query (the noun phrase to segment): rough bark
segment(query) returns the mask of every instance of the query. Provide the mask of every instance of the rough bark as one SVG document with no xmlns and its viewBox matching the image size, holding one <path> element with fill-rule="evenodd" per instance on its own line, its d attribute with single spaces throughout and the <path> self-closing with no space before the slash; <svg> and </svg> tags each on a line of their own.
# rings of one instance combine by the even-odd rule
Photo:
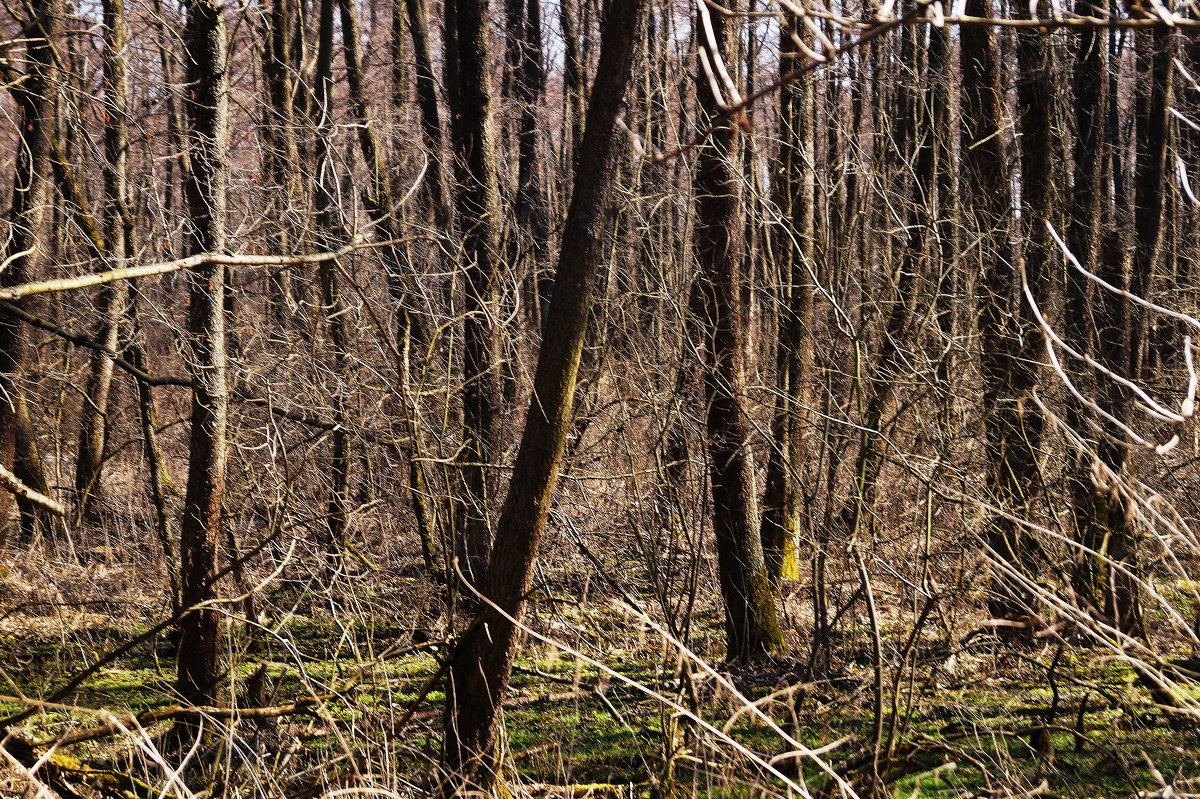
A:
<svg viewBox="0 0 1200 799">
<path fill-rule="evenodd" d="M 463 304 L 463 447 L 459 462 L 464 495 L 459 535 L 460 565 L 468 579 L 479 580 L 483 575 L 491 547 L 492 491 L 489 467 L 501 455 L 503 395 L 500 340 L 497 319 L 501 221 L 491 69 L 492 33 L 487 0 L 448 0 L 454 4 L 457 87 L 451 132 L 455 159 L 456 215 L 462 239 Z"/>
<path fill-rule="evenodd" d="M 192 393 L 188 475 L 181 526 L 181 596 L 184 608 L 193 609 L 179 621 L 177 689 L 184 700 L 194 705 L 216 705 L 221 651 L 219 618 L 215 607 L 198 607 L 216 597 L 215 575 L 219 547 L 226 468 L 228 399 L 224 299 L 226 288 L 226 267 L 212 262 L 188 272 L 188 340 L 194 385 Z M 184 185 L 189 217 L 189 245 L 194 252 L 220 252 L 226 249 L 225 213 L 228 160 L 228 106 L 227 49 L 223 0 L 190 0 L 184 36 L 188 59 L 188 80 L 192 87 L 185 99 L 191 150 L 191 168 Z"/>
<path fill-rule="evenodd" d="M 565 225 L 554 290 L 547 322 L 556 335 L 546 338 L 539 353 L 534 390 L 507 497 L 500 516 L 492 558 L 483 591 L 487 600 L 452 656 L 448 678 L 443 763 L 451 779 L 451 791 L 490 787 L 498 775 L 494 751 L 500 706 L 510 679 L 519 633 L 516 623 L 524 614 L 540 541 L 544 532 L 572 420 L 575 389 L 590 310 L 602 261 L 611 189 L 620 141 L 616 125 L 628 81 L 646 0 L 611 0 L 603 26 L 600 63 L 587 120 L 579 171 Z"/>
<path fill-rule="evenodd" d="M 747 660 L 783 650 L 784 644 L 762 549 L 759 526 L 749 423 L 743 408 L 745 383 L 744 366 L 745 323 L 740 307 L 742 259 L 741 242 L 743 227 L 740 180 L 735 172 L 739 159 L 738 119 L 714 131 L 699 153 L 694 181 L 697 221 L 695 237 L 699 274 L 692 299 L 698 320 L 695 343 L 703 356 L 707 441 L 720 584 L 725 606 L 728 659 Z M 707 53 L 710 65 L 719 58 L 733 66 L 731 24 L 724 15 L 711 15 L 717 51 Z M 696 77 L 702 117 L 711 119 L 721 112 L 702 65 Z"/>
<path fill-rule="evenodd" d="M 31 15 L 25 80 L 11 88 L 20 113 L 13 192 L 9 215 L 11 233 L 3 253 L 6 266 L 0 277 L 0 286 L 16 285 L 34 279 L 40 262 L 44 256 L 47 214 L 50 202 L 51 176 L 50 152 L 55 120 L 55 72 L 53 48 L 61 17 L 61 0 L 35 0 L 28 7 Z M 13 398 L 25 391 L 22 374 L 27 356 L 27 335 L 22 324 L 11 317 L 0 318 L 0 397 L 8 398 L 0 402 L 0 465 L 11 470 L 15 459 L 19 421 L 18 404 Z M 7 525 L 12 509 L 13 497 L 8 491 L 0 491 L 0 525 Z"/>
</svg>

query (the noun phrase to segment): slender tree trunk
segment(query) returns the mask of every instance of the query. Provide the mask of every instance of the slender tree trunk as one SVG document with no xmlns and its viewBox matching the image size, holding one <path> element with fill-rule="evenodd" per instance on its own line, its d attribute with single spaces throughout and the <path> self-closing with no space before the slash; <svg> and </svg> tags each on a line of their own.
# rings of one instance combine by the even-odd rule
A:
<svg viewBox="0 0 1200 799">
<path fill-rule="evenodd" d="M 295 128 L 296 120 L 291 46 L 292 28 L 296 14 L 295 0 L 273 0 L 268 18 L 262 60 L 269 110 L 266 116 L 264 162 L 279 197 L 277 217 L 269 242 L 274 252 L 289 253 L 296 243 L 293 234 L 296 216 L 303 201 L 300 150 Z M 293 325 L 292 301 L 295 290 L 290 269 L 271 270 L 269 303 L 277 326 L 284 328 Z"/>
<path fill-rule="evenodd" d="M 436 92 L 436 83 L 431 52 L 428 15 L 426 0 L 405 0 L 407 11 L 407 22 L 411 37 L 416 65 L 416 90 L 424 143 L 431 160 L 425 183 L 431 196 L 435 222 L 440 230 L 449 231 L 452 218 L 450 194 L 444 162 L 442 126 Z"/>
<path fill-rule="evenodd" d="M 611 0 L 603 27 L 601 60 L 589 110 L 573 197 L 564 227 L 561 252 L 547 326 L 556 333 L 544 339 L 538 360 L 534 390 L 507 497 L 499 520 L 496 541 L 483 592 L 487 601 L 462 639 L 451 660 L 447 691 L 443 761 L 454 792 L 491 787 L 499 771 L 495 753 L 498 713 L 509 683 L 519 635 L 518 623 L 524 615 L 539 547 L 562 464 L 567 436 L 572 424 L 574 396 L 583 345 L 603 254 L 611 192 L 620 139 L 616 124 L 629 78 L 646 0 Z"/>
<path fill-rule="evenodd" d="M 127 68 L 129 35 L 123 0 L 105 0 L 103 10 L 106 34 L 103 63 L 106 116 L 104 143 L 106 166 L 104 171 L 105 223 L 104 239 L 108 258 L 114 267 L 124 266 L 133 253 L 132 242 L 134 227 L 128 195 L 128 81 Z M 109 424 L 109 398 L 114 368 L 112 359 L 96 352 L 93 356 L 82 414 L 75 482 L 81 518 L 89 516 L 100 493 L 101 472 Z M 98 306 L 103 319 L 94 339 L 111 351 L 118 351 L 120 331 L 127 317 L 128 287 L 122 280 L 102 287 Z"/>
<path fill-rule="evenodd" d="M 1088 29 L 1079 35 L 1073 66 L 1074 105 L 1076 112 L 1073 189 L 1070 198 L 1067 241 L 1072 253 L 1088 268 L 1099 263 L 1102 253 L 1113 248 L 1102 248 L 1104 164 L 1112 164 L 1111 154 L 1106 153 L 1105 128 L 1109 98 L 1107 32 Z M 1067 270 L 1065 319 L 1071 342 L 1084 352 L 1099 356 L 1102 342 L 1112 342 L 1108 310 L 1120 313 L 1114 297 L 1093 293 L 1091 281 L 1074 270 Z M 1068 480 L 1078 542 L 1093 552 L 1102 553 L 1108 533 L 1110 506 L 1120 499 L 1112 496 L 1110 488 L 1093 477 L 1092 458 L 1079 452 Z M 1104 556 L 1083 554 L 1073 585 L 1078 594 L 1099 609 L 1103 603 L 1108 572 Z M 1073 403 L 1068 406 L 1068 423 L 1094 450 L 1093 456 L 1112 469 L 1123 457 L 1123 449 L 1105 439 L 1088 434 L 1088 412 Z M 1071 379 L 1090 396 L 1102 385 L 1088 369 L 1076 369 Z M 1099 266 L 1099 271 L 1110 275 L 1121 270 Z"/>
<path fill-rule="evenodd" d="M 1171 30 L 1164 28 L 1136 33 L 1135 47 L 1138 79 L 1135 89 L 1135 141 L 1133 234 L 1132 261 L 1127 289 L 1134 294 L 1153 301 L 1164 248 L 1166 198 L 1167 192 L 1168 121 L 1173 94 L 1171 84 L 1173 48 Z M 1137 577 L 1143 570 L 1138 557 L 1138 537 L 1134 520 L 1123 506 L 1124 500 L 1114 490 L 1108 513 L 1108 557 L 1123 568 L 1110 570 L 1107 582 L 1106 609 L 1120 630 L 1131 633 L 1142 632 L 1141 591 Z M 1147 364 L 1153 316 L 1123 300 L 1121 317 L 1126 321 L 1124 370 L 1128 378 L 1139 384 L 1150 376 Z M 1127 391 L 1120 391 L 1118 408 L 1111 410 L 1118 418 L 1130 418 L 1134 400 Z M 1118 467 L 1129 468 L 1128 455 L 1123 452 Z M 1123 469 L 1114 469 L 1121 478 Z"/>
<path fill-rule="evenodd" d="M 573 0 L 562 0 L 559 5 L 561 30 L 565 48 L 564 55 L 564 83 L 566 94 L 566 110 L 568 115 L 570 130 L 570 147 L 571 157 L 570 166 L 573 173 L 578 164 L 579 153 L 582 143 L 583 131 L 582 127 L 587 104 L 586 91 L 586 75 L 580 51 L 579 35 L 572 5 Z"/>
<path fill-rule="evenodd" d="M 739 154 L 738 119 L 716 129 L 699 152 L 694 181 L 697 221 L 695 236 L 700 273 L 693 295 L 694 310 L 699 319 L 696 346 L 703 353 L 708 451 L 720 583 L 726 611 L 727 657 L 731 660 L 749 660 L 785 648 L 762 549 L 757 510 L 749 423 L 744 410 L 744 349 L 745 323 L 740 309 L 742 215 L 741 192 L 738 174 Z M 716 50 L 711 50 L 705 41 L 704 53 L 714 70 L 718 59 L 734 68 L 732 24 L 724 15 L 711 14 Z M 721 112 L 703 65 L 696 76 L 702 119 L 712 120 Z"/>
<path fill-rule="evenodd" d="M 331 482 L 330 496 L 326 507 L 327 551 L 330 566 L 335 568 L 345 555 L 347 518 L 349 503 L 349 477 L 350 459 L 346 412 L 347 398 L 344 391 L 347 355 L 346 309 L 342 303 L 337 261 L 325 261 L 319 265 L 319 278 L 322 301 L 333 359 L 332 370 L 337 383 L 332 401 L 335 429 L 331 436 L 331 449 L 328 470 Z M 338 180 L 333 148 L 334 123 L 333 112 L 334 0 L 320 0 L 314 98 L 317 121 L 316 154 L 317 170 L 314 195 L 318 234 L 322 249 L 329 250 L 336 247 L 344 229 L 338 198 Z M 357 30 L 343 28 L 346 43 L 356 39 Z M 377 159 L 367 165 L 377 171 L 382 166 Z"/>
<path fill-rule="evenodd" d="M 814 289 L 811 269 L 815 271 L 815 129 L 815 86 L 811 75 L 783 88 L 780 103 L 781 146 L 778 157 L 777 200 L 782 219 L 776 241 L 782 285 L 778 325 L 780 340 L 777 361 L 777 390 L 772 428 L 773 444 L 768 462 L 761 531 L 764 554 L 772 579 L 796 579 L 799 575 L 799 540 L 803 529 L 802 482 L 811 414 L 809 410 L 815 360 L 813 342 Z M 791 53 L 796 49 L 787 29 L 781 33 L 780 52 Z M 799 66 L 798 56 L 781 58 L 780 71 L 785 74 Z"/>
<path fill-rule="evenodd" d="M 184 607 L 192 610 L 180 620 L 177 689 L 186 702 L 196 705 L 216 704 L 220 666 L 220 622 L 216 607 L 195 608 L 216 598 L 215 574 L 219 547 L 227 454 L 227 423 L 228 405 L 225 315 L 226 268 L 219 264 L 209 264 L 188 273 L 188 339 L 194 384 L 192 395 L 188 475 L 181 528 L 181 594 Z M 185 99 L 191 147 L 191 169 L 184 186 L 190 225 L 190 246 L 194 252 L 219 252 L 226 249 L 225 221 L 228 156 L 228 105 L 227 50 L 223 0 L 189 0 L 184 38 L 187 52 L 189 90 Z"/>
<path fill-rule="evenodd" d="M 367 210 L 377 224 L 382 239 L 393 241 L 402 237 L 401 226 L 395 215 L 399 210 L 368 100 L 368 87 L 363 73 L 359 26 L 354 3 L 350 0 L 338 0 L 347 77 L 362 156 L 370 171 L 370 191 L 365 194 Z M 427 568 L 433 573 L 433 542 L 438 539 L 436 517 L 428 489 L 429 482 L 421 456 L 424 449 L 416 404 L 412 402 L 406 389 L 399 391 L 405 399 L 404 420 L 410 443 L 408 449 L 410 495 Z M 413 309 L 418 294 L 400 245 L 390 244 L 382 248 L 389 292 L 396 309 L 397 353 L 406 353 L 410 348 L 415 336 L 421 344 L 425 339 L 413 334 L 424 330 Z M 440 166 L 440 128 L 437 121 L 436 98 L 432 98 L 432 134 L 437 147 L 432 155 Z M 435 204 L 435 221 L 450 220 L 449 211 Z M 344 361 L 346 341 L 344 326 L 339 324 L 340 356 Z M 403 362 L 397 364 L 397 380 L 408 380 Z M 420 95 L 422 67 L 418 56 L 418 91 Z M 423 47 L 428 48 L 428 40 L 422 39 Z M 417 11 L 424 17 L 423 4 Z M 338 318 L 331 315 L 331 324 Z M 432 82 L 426 89 L 432 92 Z M 419 52 L 422 44 L 414 48 Z"/>
</svg>

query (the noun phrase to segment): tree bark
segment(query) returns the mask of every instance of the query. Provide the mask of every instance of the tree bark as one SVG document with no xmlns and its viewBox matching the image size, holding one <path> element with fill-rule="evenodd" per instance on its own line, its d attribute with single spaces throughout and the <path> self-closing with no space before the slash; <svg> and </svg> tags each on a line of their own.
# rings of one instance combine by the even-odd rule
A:
<svg viewBox="0 0 1200 799">
<path fill-rule="evenodd" d="M 31 16 L 27 57 L 29 63 L 24 82 L 11 88 L 21 116 L 14 170 L 14 187 L 9 218 L 11 233 L 2 255 L 6 266 L 0 276 L 0 286 L 16 285 L 34 279 L 45 248 L 46 215 L 50 205 L 51 173 L 50 153 L 56 114 L 56 81 L 53 50 L 61 15 L 61 0 L 35 0 L 28 6 Z M 0 318 L 0 397 L 6 398 L 0 401 L 0 465 L 12 470 L 15 460 L 19 419 L 17 396 L 25 391 L 22 375 L 27 357 L 27 334 L 19 321 L 10 317 Z M 7 527 L 14 497 L 7 491 L 0 491 L 0 525 Z"/>
<path fill-rule="evenodd" d="M 597 277 L 602 262 L 611 190 L 620 141 L 616 123 L 622 104 L 645 10 L 645 0 L 610 0 L 603 28 L 599 69 L 588 114 L 579 171 L 563 232 L 561 250 L 547 325 L 556 334 L 543 340 L 534 381 L 534 390 L 509 489 L 499 520 L 496 541 L 483 592 L 487 600 L 455 650 L 448 677 L 443 760 L 453 792 L 490 788 L 499 773 L 494 751 L 500 706 L 509 683 L 519 635 L 517 624 L 524 615 L 539 547 L 562 465 L 567 436 L 571 426 L 576 383 Z"/>
<path fill-rule="evenodd" d="M 441 230 L 448 231 L 452 221 L 450 195 L 444 162 L 442 126 L 436 91 L 436 80 L 433 67 L 426 0 L 404 0 L 407 10 L 407 23 L 411 37 L 416 65 L 416 90 L 424 143 L 431 160 L 429 174 L 425 182 L 431 196 L 435 222 Z"/>
<path fill-rule="evenodd" d="M 484 573 L 491 547 L 491 484 L 488 469 L 501 454 L 503 397 L 500 341 L 497 317 L 501 220 L 491 70 L 492 34 L 487 0 L 447 0 L 455 7 L 457 63 L 456 70 L 458 81 L 451 133 L 455 158 L 456 215 L 463 241 L 464 307 L 463 334 L 463 446 L 459 461 L 464 492 L 458 545 L 461 568 L 469 580 L 480 580 Z"/>
<path fill-rule="evenodd" d="M 1036 448 L 1040 433 L 1040 418 L 1027 399 L 1037 372 L 1022 344 L 1022 320 L 1028 317 L 1024 302 L 1015 307 L 1013 255 L 1006 243 L 1009 237 L 1010 172 L 1005 157 L 1004 118 L 997 31 L 990 26 L 967 26 L 961 33 L 961 66 L 963 101 L 962 147 L 965 171 L 973 190 L 968 206 L 971 232 L 979 237 L 977 252 L 981 275 L 978 305 L 987 487 L 991 498 L 1004 512 L 986 520 L 985 540 L 995 556 L 1012 567 L 1028 572 L 1035 567 L 1033 541 L 1011 517 L 1021 515 L 1037 475 Z M 1030 598 L 1026 589 L 1005 578 L 1002 569 L 995 569 L 988 610 L 996 617 L 1009 617 L 1029 612 Z M 991 5 L 984 0 L 968 0 L 966 14 L 991 17 Z"/>
<path fill-rule="evenodd" d="M 739 162 L 738 118 L 715 130 L 699 151 L 694 181 L 697 221 L 695 237 L 700 274 L 693 292 L 694 310 L 698 318 L 696 347 L 704 356 L 703 368 L 709 465 L 720 584 L 725 606 L 728 659 L 743 661 L 784 650 L 784 643 L 766 567 L 759 530 L 749 424 L 743 408 L 745 328 L 740 307 L 743 221 L 739 178 L 735 171 Z M 705 44 L 708 63 L 737 64 L 731 53 L 734 40 L 726 15 L 713 13 L 711 21 L 716 47 L 713 51 Z M 714 119 L 721 111 L 702 65 L 696 76 L 702 119 Z"/>
<path fill-rule="evenodd" d="M 772 579 L 796 579 L 799 575 L 799 540 L 803 529 L 802 484 L 808 429 L 811 423 L 810 400 L 815 360 L 812 336 L 814 307 L 816 177 L 815 173 L 815 89 L 812 75 L 783 87 L 780 102 L 781 147 L 778 155 L 777 202 L 782 217 L 776 242 L 781 280 L 777 387 L 772 432 L 773 443 L 768 463 L 761 532 L 765 560 Z M 790 34 L 797 32 L 794 22 L 791 30 L 781 32 L 780 52 L 791 53 L 796 49 Z M 780 71 L 784 75 L 801 65 L 797 54 L 781 58 Z"/>
<path fill-rule="evenodd" d="M 188 474 L 181 527 L 181 595 L 184 608 L 191 609 L 179 622 L 177 691 L 192 705 L 217 705 L 221 645 L 219 617 L 214 607 L 200 607 L 216 597 L 215 575 L 219 548 L 227 454 L 227 422 L 228 404 L 225 313 L 226 267 L 214 262 L 188 272 L 188 340 L 193 380 Z M 228 106 L 227 49 L 223 0 L 189 0 L 184 34 L 190 86 L 185 102 L 190 134 L 191 167 L 184 186 L 189 216 L 189 244 L 194 252 L 223 252 L 226 248 L 225 216 L 228 157 Z"/>
<path fill-rule="evenodd" d="M 129 35 L 123 0 L 105 0 L 103 5 L 106 39 L 103 57 L 104 89 L 107 119 L 104 131 L 105 168 L 104 173 L 104 238 L 106 254 L 112 268 L 124 267 L 133 253 L 134 228 L 128 190 L 128 81 L 127 66 Z M 94 503 L 99 494 L 103 460 L 109 425 L 108 410 L 114 367 L 111 358 L 97 352 L 93 356 L 82 415 L 75 478 L 79 516 L 85 518 L 92 514 Z M 103 319 L 95 338 L 111 351 L 118 349 L 121 328 L 127 317 L 128 288 L 122 280 L 102 287 L 98 307 Z"/>
</svg>

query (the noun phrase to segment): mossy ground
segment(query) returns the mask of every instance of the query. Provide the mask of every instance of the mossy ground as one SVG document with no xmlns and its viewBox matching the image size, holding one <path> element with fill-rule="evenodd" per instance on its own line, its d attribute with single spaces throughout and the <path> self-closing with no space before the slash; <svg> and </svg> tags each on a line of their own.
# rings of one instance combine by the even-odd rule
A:
<svg viewBox="0 0 1200 799">
<path fill-rule="evenodd" d="M 668 783 L 686 795 L 767 795 L 790 779 L 816 789 L 829 781 L 811 758 L 783 756 L 796 748 L 788 737 L 811 749 L 842 741 L 823 757 L 864 791 L 877 767 L 889 794 L 907 797 L 961 797 L 1044 783 L 1050 796 L 1121 797 L 1161 787 L 1155 772 L 1169 781 L 1200 775 L 1200 731 L 1193 720 L 1157 707 L 1133 670 L 1096 649 L 1065 644 L 1058 656 L 1053 687 L 1047 677 L 1059 643 L 987 641 L 953 656 L 919 654 L 897 684 L 893 664 L 884 669 L 883 744 L 893 743 L 894 759 L 863 760 L 874 739 L 873 665 L 858 641 L 845 643 L 826 679 L 803 674 L 804 663 L 779 660 L 729 675 L 738 690 L 766 716 L 740 711 L 743 702 L 711 677 L 697 679 L 689 691 L 679 681 L 678 661 L 646 627 L 601 605 L 560 609 L 537 622 L 553 634 L 556 624 L 569 625 L 574 645 L 646 690 L 634 689 L 589 663 L 535 642 L 525 646 L 511 685 L 515 704 L 505 709 L 504 745 L 518 785 L 619 785 L 626 794 L 659 796 Z M 325 697 L 314 711 L 259 724 L 241 721 L 229 740 L 258 741 L 257 764 L 269 761 L 262 751 L 291 748 L 291 770 L 301 772 L 365 739 L 364 756 L 415 785 L 427 785 L 436 763 L 443 693 L 429 683 L 445 650 L 431 641 L 413 644 L 412 632 L 386 616 L 357 616 L 352 623 L 315 612 L 263 627 L 230 626 L 229 659 L 238 664 L 226 680 L 228 701 L 247 704 L 252 683 L 260 703 L 276 706 L 314 695 Z M 66 731 L 100 723 L 107 713 L 140 712 L 173 703 L 170 641 L 161 636 L 111 664 L 21 726 L 27 739 L 46 742 Z M 138 631 L 135 626 L 102 625 L 65 631 L 53 642 L 37 635 L 2 634 L 9 696 L 48 697 L 68 678 Z M 128 755 L 129 742 L 112 738 L 67 748 L 67 753 L 91 763 Z M 716 629 L 698 631 L 697 640 L 721 640 Z M 22 707 L 10 700 L 0 710 L 6 716 Z M 683 713 L 664 707 L 663 698 L 687 710 Z M 769 773 L 762 763 L 771 762 L 785 778 Z M 757 756 L 757 764 L 731 741 Z M 691 713 L 719 730 L 703 727 Z"/>
</svg>

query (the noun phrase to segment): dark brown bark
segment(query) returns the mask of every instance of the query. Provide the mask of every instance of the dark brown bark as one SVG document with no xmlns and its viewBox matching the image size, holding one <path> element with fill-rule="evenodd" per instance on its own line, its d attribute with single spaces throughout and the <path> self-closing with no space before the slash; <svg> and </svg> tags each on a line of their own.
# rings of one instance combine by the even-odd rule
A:
<svg viewBox="0 0 1200 799">
<path fill-rule="evenodd" d="M 698 319 L 695 344 L 704 357 L 703 372 L 705 393 L 707 441 L 719 575 L 726 616 L 727 656 L 730 660 L 747 660 L 783 650 L 784 645 L 762 549 L 757 508 L 749 422 L 743 409 L 745 382 L 745 325 L 740 306 L 742 260 L 741 239 L 744 227 L 740 182 L 735 170 L 739 162 L 738 119 L 716 130 L 699 152 L 694 183 L 697 216 L 696 253 L 700 274 L 692 298 Z M 732 25 L 724 15 L 711 14 L 717 51 L 707 53 L 710 65 L 719 58 L 734 65 Z M 702 65 L 696 78 L 702 116 L 712 119 L 721 112 Z"/>
<path fill-rule="evenodd" d="M 448 679 L 443 761 L 453 792 L 475 787 L 489 788 L 498 775 L 494 750 L 500 705 L 506 692 L 519 636 L 517 624 L 525 612 L 539 545 L 544 532 L 572 420 L 576 381 L 606 235 L 609 201 L 619 146 L 616 118 L 620 112 L 644 14 L 645 0 L 611 0 L 603 26 L 600 63 L 587 120 L 579 171 L 564 228 L 554 294 L 546 323 L 556 334 L 545 339 L 539 354 L 534 390 L 511 481 L 498 524 L 496 541 L 483 592 L 488 600 L 454 652 Z"/>
<path fill-rule="evenodd" d="M 184 608 L 192 609 L 179 622 L 177 691 L 192 705 L 216 705 L 221 651 L 219 618 L 215 607 L 203 607 L 217 596 L 214 583 L 221 529 L 227 453 L 227 423 L 228 401 L 225 327 L 226 268 L 219 264 L 209 264 L 188 273 L 188 340 L 194 384 L 192 393 L 188 475 L 181 526 L 181 596 Z M 195 252 L 220 252 L 226 248 L 225 216 L 228 161 L 228 104 L 227 51 L 223 0 L 190 0 L 184 36 L 188 58 L 188 79 L 192 88 L 186 96 L 191 168 L 184 186 L 190 223 L 189 246 Z"/>
<path fill-rule="evenodd" d="M 428 14 L 426 0 L 404 0 L 407 10 L 407 23 L 412 41 L 416 71 L 416 91 L 425 147 L 431 160 L 426 185 L 430 192 L 435 221 L 442 231 L 450 230 L 452 216 L 450 194 L 444 162 L 442 126 L 436 91 L 436 82 L 431 51 Z"/>
<path fill-rule="evenodd" d="M 449 0 L 455 7 L 458 86 L 451 130 L 455 160 L 456 216 L 462 238 L 464 320 L 463 325 L 463 449 L 459 460 L 463 487 L 459 540 L 460 566 L 468 579 L 479 580 L 484 572 L 491 546 L 492 490 L 489 468 L 501 455 L 503 394 L 502 385 L 502 359 L 497 318 L 501 218 L 490 58 L 492 37 L 487 0 Z"/>
<path fill-rule="evenodd" d="M 1011 567 L 1029 572 L 1034 566 L 1033 542 L 1008 514 L 1021 514 L 1038 473 L 1035 455 L 1041 422 L 1027 395 L 1036 371 L 1023 348 L 1020 322 L 1028 313 L 1015 303 L 1013 257 L 1007 243 L 1009 229 L 1010 173 L 1006 162 L 1003 102 L 1000 74 L 998 34 L 993 28 L 979 26 L 963 28 L 961 53 L 964 173 L 973 190 L 966 202 L 972 234 L 979 236 L 978 259 L 981 276 L 978 316 L 983 395 L 986 483 L 992 499 L 1003 511 L 986 521 L 985 539 L 993 554 Z M 996 566 L 989 606 L 994 616 L 1005 617 L 1028 612 L 1029 598 L 1025 589 L 1006 578 L 1003 569 Z M 968 0 L 967 14 L 991 17 L 991 5 L 983 0 Z"/>
<path fill-rule="evenodd" d="M 1089 30 L 1079 36 L 1073 64 L 1074 107 L 1076 111 L 1074 150 L 1074 179 L 1070 201 L 1066 242 L 1072 252 L 1084 265 L 1097 265 L 1098 271 L 1110 275 L 1121 270 L 1099 265 L 1102 253 L 1113 254 L 1113 248 L 1102 247 L 1104 165 L 1112 163 L 1104 133 L 1109 99 L 1108 56 L 1105 32 Z M 1113 330 L 1108 311 L 1119 312 L 1115 296 L 1093 293 L 1091 281 L 1074 270 L 1066 271 L 1066 325 L 1072 344 L 1079 350 L 1096 356 L 1112 347 Z M 1078 452 L 1068 479 L 1078 542 L 1092 552 L 1103 552 L 1109 527 L 1109 509 L 1113 500 L 1107 488 L 1093 479 L 1092 456 Z M 1102 607 L 1108 573 L 1103 556 L 1084 553 L 1075 574 L 1074 590 L 1096 607 Z M 1094 456 L 1111 468 L 1123 459 L 1124 451 L 1105 438 L 1098 438 L 1088 432 L 1088 411 L 1073 404 L 1068 406 L 1068 422 L 1094 450 Z M 1091 395 L 1098 384 L 1092 371 L 1077 367 L 1070 376 L 1081 390 Z M 1110 351 L 1102 354 L 1107 358 L 1114 354 Z"/>
<path fill-rule="evenodd" d="M 326 508 L 327 552 L 329 569 L 336 568 L 347 551 L 346 529 L 349 506 L 349 438 L 347 430 L 345 378 L 347 354 L 346 310 L 341 297 L 340 278 L 336 261 L 324 261 L 319 268 L 320 291 L 332 356 L 331 368 L 337 383 L 332 396 L 334 430 L 332 434 L 328 466 L 330 493 Z M 314 201 L 319 239 L 323 250 L 334 249 L 341 238 L 345 227 L 338 201 L 338 178 L 333 149 L 334 120 L 333 98 L 334 16 L 336 0 L 319 0 L 317 55 L 315 71 L 314 108 L 318 124 L 315 148 L 317 175 L 314 186 Z M 357 45 L 357 27 L 343 25 L 346 46 Z M 382 163 L 376 151 L 367 166 L 375 173 L 382 169 Z"/>
<path fill-rule="evenodd" d="M 28 48 L 28 65 L 24 81 L 11 88 L 20 113 L 13 192 L 9 218 L 11 233 L 3 254 L 7 265 L 0 275 L 0 285 L 14 285 L 34 279 L 45 250 L 46 223 L 50 200 L 51 178 L 51 140 L 54 134 L 55 106 L 55 73 L 53 49 L 61 17 L 61 0 L 35 0 L 28 7 L 31 17 Z M 6 317 L 0 319 L 0 397 L 8 398 L 0 402 L 0 465 L 13 468 L 17 445 L 18 403 L 12 399 L 25 391 L 22 374 L 27 356 L 27 335 L 20 321 Z M 13 494 L 0 490 L 0 525 L 7 526 L 12 507 Z"/>
<path fill-rule="evenodd" d="M 566 109 L 570 123 L 570 165 L 573 171 L 578 164 L 579 153 L 582 145 L 584 112 L 587 104 L 586 91 L 586 77 L 581 54 L 576 21 L 570 0 L 564 0 L 560 4 L 560 24 L 565 47 L 564 58 L 564 81 L 567 98 Z"/>
<path fill-rule="evenodd" d="M 297 244 L 295 232 L 298 211 L 303 202 L 303 181 L 301 177 L 301 158 L 296 130 L 296 114 L 294 98 L 293 57 L 291 50 L 292 28 L 296 21 L 295 0 L 272 0 L 266 26 L 262 58 L 263 72 L 267 90 L 268 109 L 264 121 L 264 168 L 278 192 L 271 193 L 279 199 L 274 208 L 275 223 L 269 240 L 274 252 L 287 253 Z M 293 324 L 292 302 L 295 291 L 292 270 L 280 269 L 271 271 L 269 302 L 276 324 L 285 328 Z"/>
</svg>

